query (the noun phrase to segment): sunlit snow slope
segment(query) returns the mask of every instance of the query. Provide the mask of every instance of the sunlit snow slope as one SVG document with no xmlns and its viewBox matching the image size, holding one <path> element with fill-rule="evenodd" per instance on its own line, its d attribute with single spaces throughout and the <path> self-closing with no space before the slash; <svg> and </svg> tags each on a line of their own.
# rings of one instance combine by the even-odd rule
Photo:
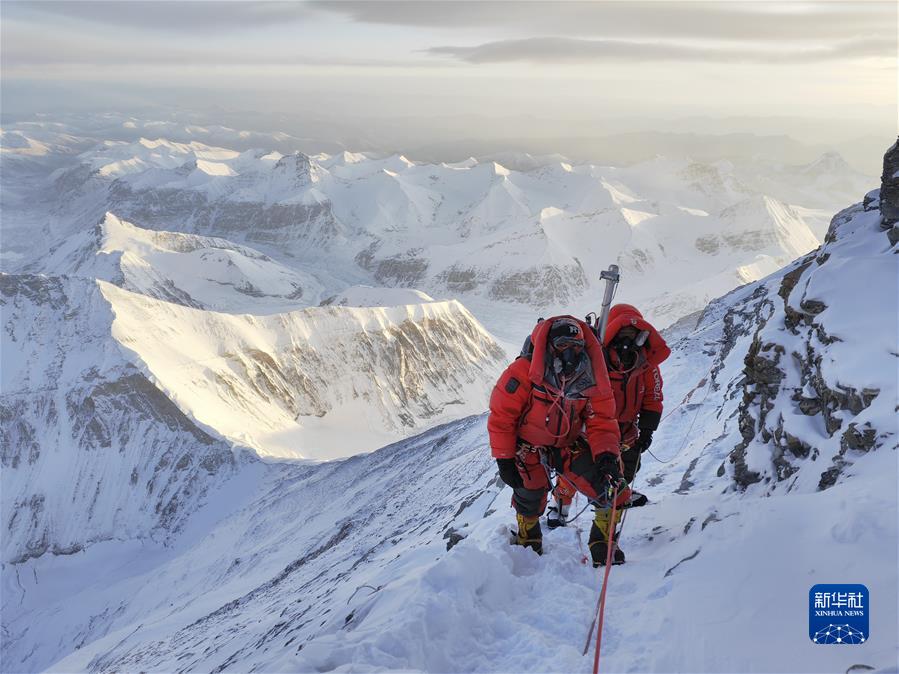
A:
<svg viewBox="0 0 899 674">
<path fill-rule="evenodd" d="M 269 316 L 233 315 L 193 309 L 131 293 L 107 284 L 102 287 L 115 315 L 111 334 L 140 361 L 153 381 L 192 418 L 235 442 L 254 448 L 263 456 L 328 459 L 371 450 L 428 426 L 483 410 L 490 390 L 502 366 L 503 351 L 458 301 L 436 302 L 380 308 L 336 306 L 313 307 Z"/>
</svg>

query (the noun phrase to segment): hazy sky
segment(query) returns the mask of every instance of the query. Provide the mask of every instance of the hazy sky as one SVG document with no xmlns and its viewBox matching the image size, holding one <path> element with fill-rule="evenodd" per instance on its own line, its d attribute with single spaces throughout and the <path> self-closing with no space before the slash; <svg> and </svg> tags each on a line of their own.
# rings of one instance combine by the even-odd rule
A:
<svg viewBox="0 0 899 674">
<path fill-rule="evenodd" d="M 540 135 L 587 133 L 594 122 L 639 118 L 758 116 L 854 120 L 859 134 L 894 132 L 897 112 L 897 11 L 895 2 L 351 2 L 10 2 L 1 3 L 3 111 L 17 113 L 38 109 L 127 107 L 154 103 L 195 109 L 214 108 L 316 116 L 362 133 L 371 119 L 415 119 L 418 127 L 451 125 L 461 134 L 477 135 L 480 118 L 489 126 L 512 118 L 521 129 Z"/>
</svg>

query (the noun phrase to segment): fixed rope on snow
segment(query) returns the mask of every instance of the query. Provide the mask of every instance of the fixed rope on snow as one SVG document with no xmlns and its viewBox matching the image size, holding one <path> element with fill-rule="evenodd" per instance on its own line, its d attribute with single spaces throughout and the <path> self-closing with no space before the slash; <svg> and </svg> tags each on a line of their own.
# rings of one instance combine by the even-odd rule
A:
<svg viewBox="0 0 899 674">
<path fill-rule="evenodd" d="M 607 556 L 599 602 L 599 615 L 597 629 L 597 635 L 594 659 L 594 665 L 593 674 L 598 674 L 601 648 L 601 643 L 604 620 L 604 614 L 605 602 L 609 576 L 612 564 L 613 551 L 617 543 L 610 527 L 609 531 L 607 545 Z M 616 485 L 612 500 L 612 509 L 610 521 L 614 523 L 617 510 L 617 502 L 618 488 Z"/>
<path fill-rule="evenodd" d="M 711 374 L 712 369 L 709 372 L 706 376 L 708 381 L 705 394 L 702 399 L 698 404 L 687 431 L 683 435 L 682 441 L 679 447 L 672 456 L 665 460 L 660 459 L 647 447 L 645 451 L 649 453 L 657 462 L 664 465 L 670 463 L 678 456 L 685 446 L 703 405 L 707 399 L 712 389 Z M 694 389 L 674 408 L 667 413 L 660 421 L 663 421 L 673 414 L 677 409 L 686 404 L 693 393 Z M 715 368 L 713 363 L 712 370 Z"/>
<path fill-rule="evenodd" d="M 600 657 L 602 632 L 604 624 L 604 611 L 609 577 L 611 569 L 613 553 L 617 543 L 611 529 L 608 534 L 606 561 L 600 593 L 589 630 L 583 651 L 584 656 L 588 653 L 592 636 L 595 628 L 597 629 L 597 634 L 594 661 L 594 674 L 598 674 Z M 617 511 L 618 486 L 616 485 L 612 494 L 611 521 L 614 521 Z"/>
</svg>

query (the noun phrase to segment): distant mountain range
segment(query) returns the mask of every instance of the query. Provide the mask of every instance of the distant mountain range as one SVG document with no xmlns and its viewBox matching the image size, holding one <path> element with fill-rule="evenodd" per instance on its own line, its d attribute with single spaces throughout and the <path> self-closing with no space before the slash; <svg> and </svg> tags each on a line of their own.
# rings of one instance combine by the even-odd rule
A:
<svg viewBox="0 0 899 674">
<path fill-rule="evenodd" d="M 563 157 L 505 156 L 520 171 L 495 161 L 472 159 L 452 164 L 422 164 L 401 155 L 381 157 L 349 152 L 312 155 L 265 150 L 232 150 L 200 143 L 150 139 L 93 143 L 64 126 L 34 123 L 4 130 L 4 201 L 6 205 L 4 270 L 74 269 L 72 251 L 94 236 L 108 213 L 141 229 L 173 233 L 156 235 L 154 244 L 123 244 L 118 268 L 130 284 L 158 297 L 171 297 L 169 282 L 198 305 L 230 311 L 269 312 L 292 304 L 312 305 L 356 285 L 415 289 L 437 299 L 459 298 L 506 344 L 517 343 L 537 316 L 563 311 L 584 314 L 598 307 L 598 270 L 616 262 L 623 270 L 619 297 L 636 303 L 661 326 L 670 323 L 737 285 L 760 278 L 817 246 L 836 204 L 851 201 L 870 181 L 832 153 L 803 167 L 659 157 L 625 168 L 570 163 Z M 189 234 L 202 251 L 160 251 L 175 234 Z M 189 282 L 175 279 L 188 254 L 208 271 Z M 222 283 L 237 290 L 227 301 L 212 297 Z M 203 130 L 185 126 L 178 134 L 204 137 Z"/>
</svg>

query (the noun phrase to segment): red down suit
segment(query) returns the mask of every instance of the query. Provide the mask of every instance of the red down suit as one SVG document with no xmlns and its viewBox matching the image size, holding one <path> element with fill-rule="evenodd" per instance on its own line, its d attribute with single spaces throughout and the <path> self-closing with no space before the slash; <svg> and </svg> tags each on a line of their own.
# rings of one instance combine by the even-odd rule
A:
<svg viewBox="0 0 899 674">
<path fill-rule="evenodd" d="M 608 361 L 607 369 L 615 399 L 617 416 L 622 444 L 632 446 L 639 435 L 638 427 L 653 430 L 657 429 L 663 408 L 663 383 L 659 365 L 670 356 L 670 349 L 656 329 L 644 319 L 640 311 L 628 304 L 618 304 L 611 309 L 604 339 Z M 610 346 L 619 332 L 626 327 L 634 327 L 638 332 L 647 331 L 648 337 L 635 362 L 631 368 L 623 368 L 616 360 L 616 355 Z"/>
<path fill-rule="evenodd" d="M 492 456 L 498 459 L 516 459 L 516 465 L 524 483 L 524 490 L 516 489 L 513 504 L 520 514 L 533 516 L 543 512 L 547 492 L 551 486 L 545 469 L 541 464 L 541 457 L 546 458 L 566 482 L 591 498 L 598 496 L 589 478 L 595 457 L 607 452 L 619 457 L 619 425 L 615 414 L 616 408 L 601 346 L 595 335 L 586 324 L 570 316 L 558 316 L 539 322 L 529 338 L 533 348 L 529 357 L 518 357 L 499 377 L 491 395 L 488 427 Z M 548 338 L 552 324 L 561 318 L 576 322 L 584 341 L 585 356 L 578 371 L 568 380 L 554 372 Z"/>
<path fill-rule="evenodd" d="M 603 452 L 619 453 L 619 436 L 614 395 L 611 388 L 600 344 L 588 326 L 580 321 L 585 337 L 585 348 L 592 370 L 593 385 L 580 391 L 576 396 L 568 397 L 548 380 L 546 374 L 547 336 L 555 318 L 574 318 L 566 316 L 552 318 L 539 322 L 530 336 L 534 348 L 531 360 L 519 356 L 499 377 L 491 395 L 488 428 L 493 458 L 515 458 L 519 439 L 531 445 L 562 448 L 571 446 L 583 430 L 594 457 Z"/>
</svg>

